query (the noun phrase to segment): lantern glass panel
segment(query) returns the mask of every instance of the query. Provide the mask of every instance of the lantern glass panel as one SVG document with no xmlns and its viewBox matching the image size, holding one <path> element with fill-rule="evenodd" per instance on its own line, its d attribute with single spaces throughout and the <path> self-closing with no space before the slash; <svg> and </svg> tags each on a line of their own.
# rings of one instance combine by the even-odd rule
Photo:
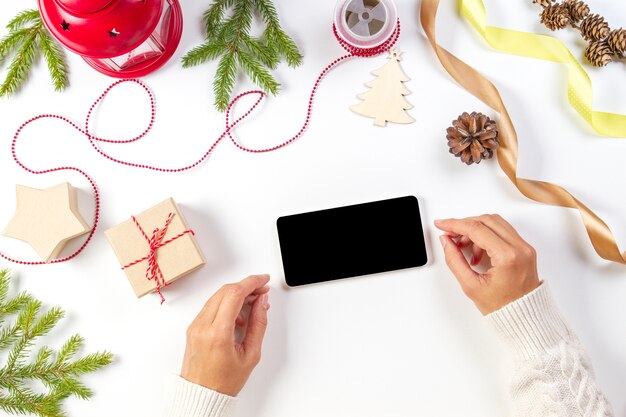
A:
<svg viewBox="0 0 626 417">
<path fill-rule="evenodd" d="M 169 29 L 172 16 L 172 0 L 163 0 L 163 8 L 160 19 L 155 29 L 146 41 L 131 51 L 125 54 L 115 57 L 101 60 L 114 71 L 123 71 L 144 63 L 147 61 L 152 60 L 164 54 L 166 45 L 168 41 Z"/>
</svg>

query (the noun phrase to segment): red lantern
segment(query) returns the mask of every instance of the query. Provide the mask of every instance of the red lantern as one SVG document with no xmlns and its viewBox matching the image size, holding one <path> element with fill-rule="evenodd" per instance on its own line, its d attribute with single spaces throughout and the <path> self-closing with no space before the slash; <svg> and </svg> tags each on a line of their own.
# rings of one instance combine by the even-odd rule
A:
<svg viewBox="0 0 626 417">
<path fill-rule="evenodd" d="M 88 64 L 98 71 L 109 76 L 121 78 L 141 77 L 158 69 L 173 55 L 180 41 L 182 30 L 182 12 L 178 0 L 38 0 L 41 13 L 44 23 L 53 36 L 64 46 L 83 57 Z"/>
</svg>

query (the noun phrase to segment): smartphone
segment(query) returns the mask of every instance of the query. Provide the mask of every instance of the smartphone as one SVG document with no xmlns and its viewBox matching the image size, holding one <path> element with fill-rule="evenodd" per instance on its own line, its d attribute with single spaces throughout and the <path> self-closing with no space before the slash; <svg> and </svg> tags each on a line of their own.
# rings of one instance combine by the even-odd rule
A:
<svg viewBox="0 0 626 417">
<path fill-rule="evenodd" d="M 427 256 L 418 201 L 413 195 L 397 198 L 280 217 L 277 222 L 277 226 L 285 279 L 288 286 L 297 286 L 421 266 L 426 264 Z"/>
</svg>

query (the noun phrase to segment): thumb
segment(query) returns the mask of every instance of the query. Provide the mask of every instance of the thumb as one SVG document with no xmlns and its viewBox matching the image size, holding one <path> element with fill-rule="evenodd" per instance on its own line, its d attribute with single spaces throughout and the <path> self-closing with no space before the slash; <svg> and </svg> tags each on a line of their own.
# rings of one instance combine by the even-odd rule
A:
<svg viewBox="0 0 626 417">
<path fill-rule="evenodd" d="M 448 235 L 441 235 L 440 239 L 445 255 L 445 261 L 451 271 L 455 276 L 460 284 L 466 296 L 478 282 L 478 275 L 470 266 L 462 251 Z"/>
<path fill-rule="evenodd" d="M 260 357 L 262 345 L 268 322 L 267 317 L 267 313 L 270 306 L 268 302 L 268 294 L 263 294 L 258 297 L 254 303 L 250 312 L 248 320 L 248 326 L 243 343 L 244 348 L 247 354 L 254 356 Z"/>
</svg>

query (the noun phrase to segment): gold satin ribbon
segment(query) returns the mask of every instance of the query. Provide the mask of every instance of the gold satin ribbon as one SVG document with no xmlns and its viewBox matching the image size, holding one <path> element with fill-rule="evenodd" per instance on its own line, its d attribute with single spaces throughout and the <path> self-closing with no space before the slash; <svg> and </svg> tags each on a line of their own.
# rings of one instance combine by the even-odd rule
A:
<svg viewBox="0 0 626 417">
<path fill-rule="evenodd" d="M 550 36 L 505 29 L 487 25 L 486 9 L 482 0 L 458 0 L 461 13 L 493 48 L 510 54 L 566 64 L 568 68 L 568 98 L 571 106 L 599 133 L 605 136 L 616 137 L 626 137 L 626 115 L 596 111 L 592 110 L 593 96 L 592 83 L 587 73 L 563 42 Z"/>
<path fill-rule="evenodd" d="M 421 24 L 432 47 L 444 68 L 462 87 L 491 108 L 500 113 L 501 119 L 499 123 L 499 137 L 500 145 L 497 152 L 499 166 L 523 195 L 538 202 L 558 206 L 578 209 L 592 244 L 597 253 L 604 259 L 619 263 L 626 264 L 626 253 L 622 254 L 611 231 L 604 221 L 563 187 L 546 182 L 526 179 L 517 177 L 518 143 L 517 135 L 510 117 L 497 89 L 492 83 L 473 68 L 436 43 L 436 36 L 435 23 L 439 0 L 421 0 Z"/>
</svg>

